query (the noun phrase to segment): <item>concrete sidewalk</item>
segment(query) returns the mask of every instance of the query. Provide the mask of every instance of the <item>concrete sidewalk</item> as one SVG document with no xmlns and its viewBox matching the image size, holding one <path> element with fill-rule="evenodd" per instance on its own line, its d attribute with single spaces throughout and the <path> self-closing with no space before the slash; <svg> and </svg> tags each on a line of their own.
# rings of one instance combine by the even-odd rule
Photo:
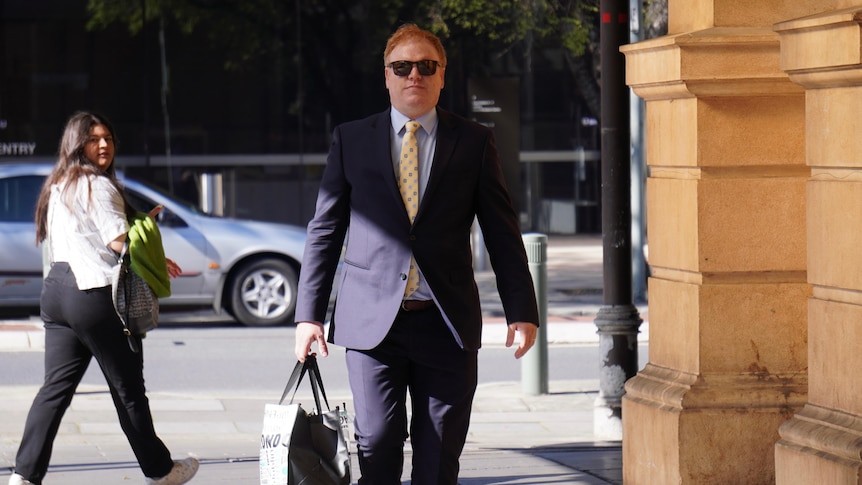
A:
<svg viewBox="0 0 862 485">
<path fill-rule="evenodd" d="M 622 484 L 620 442 L 597 442 L 592 435 L 592 404 L 596 395 L 597 381 L 556 381 L 551 383 L 549 395 L 523 396 L 518 383 L 502 383 L 478 386 L 468 441 L 462 459 L 461 484 Z M 149 393 L 157 431 L 178 459 L 189 454 L 201 459 L 202 467 L 193 484 L 258 484 L 258 452 L 264 404 L 273 401 L 272 397 L 219 394 Z M 51 466 L 45 483 L 51 485 L 142 483 L 143 477 L 117 422 L 110 396 L 105 387 L 81 387 L 64 419 L 55 447 Z M 27 411 L 37 386 L 2 388 L 0 436 L 0 484 L 10 474 Z M 330 402 L 347 401 L 348 410 L 353 408 L 348 396 L 330 396 Z M 299 402 L 308 402 L 310 395 L 299 395 Z M 354 456 L 354 475 L 359 471 Z M 406 459 L 409 471 L 409 446 Z"/>
<path fill-rule="evenodd" d="M 550 381 L 548 394 L 536 396 L 525 395 L 519 382 L 480 384 L 476 395 L 469 436 L 461 462 L 461 485 L 510 484 L 622 484 L 621 442 L 599 440 L 593 433 L 594 402 L 598 392 L 598 380 Z M 258 484 L 258 450 L 264 405 L 273 401 L 272 396 L 224 393 L 149 393 L 157 431 L 178 459 L 190 453 L 202 460 L 201 470 L 191 483 L 212 484 Z M 49 485 L 143 483 L 142 476 L 118 424 L 109 393 L 105 387 L 80 388 L 62 424 L 45 484 Z M 593 344 L 598 341 L 593 322 L 601 303 L 601 236 L 577 236 L 548 239 L 548 345 Z M 38 386 L 0 387 L 0 484 L 10 474 L 28 408 Z M 39 351 L 43 348 L 41 322 L 32 318 L 0 322 L 0 351 Z M 486 325 L 484 345 L 499 345 L 504 324 L 492 272 L 477 273 Z M 639 342 L 648 341 L 646 305 L 638 305 L 643 320 Z M 330 402 L 347 404 L 352 410 L 351 396 L 330 396 Z M 354 455 L 354 475 L 359 474 Z M 406 473 L 410 470 L 408 447 Z"/>
</svg>

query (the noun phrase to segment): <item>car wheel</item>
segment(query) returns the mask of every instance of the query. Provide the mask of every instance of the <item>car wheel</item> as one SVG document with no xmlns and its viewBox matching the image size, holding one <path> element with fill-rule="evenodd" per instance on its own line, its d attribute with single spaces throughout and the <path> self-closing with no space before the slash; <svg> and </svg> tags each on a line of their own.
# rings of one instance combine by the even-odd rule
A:
<svg viewBox="0 0 862 485">
<path fill-rule="evenodd" d="M 286 324 L 293 318 L 296 302 L 298 280 L 295 270 L 286 262 L 276 259 L 261 259 L 247 264 L 239 269 L 232 280 L 230 287 L 231 314 L 241 323 L 248 326 L 272 326 Z"/>
</svg>

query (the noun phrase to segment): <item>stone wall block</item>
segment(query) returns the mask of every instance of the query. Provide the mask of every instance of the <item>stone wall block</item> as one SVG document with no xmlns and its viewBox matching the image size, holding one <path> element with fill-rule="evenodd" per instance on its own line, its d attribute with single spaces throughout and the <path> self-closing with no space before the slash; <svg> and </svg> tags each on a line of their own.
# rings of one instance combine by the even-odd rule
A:
<svg viewBox="0 0 862 485">
<path fill-rule="evenodd" d="M 753 96 L 744 98 L 720 96 L 651 101 L 646 114 L 647 130 L 651 142 L 647 147 L 646 158 L 649 165 L 659 170 L 671 167 L 720 167 L 725 168 L 744 167 L 756 175 L 758 167 L 774 171 L 776 167 L 790 165 L 805 167 L 804 97 L 800 95 L 792 96 Z M 684 179 L 684 174 L 671 172 L 666 175 Z M 807 178 L 807 171 L 794 174 Z M 773 172 L 764 172 L 768 176 L 774 176 Z"/>
<path fill-rule="evenodd" d="M 662 274 L 661 277 L 654 277 L 649 280 L 650 298 L 649 318 L 650 322 L 650 337 L 649 360 L 651 364 L 693 374 L 700 372 L 700 327 L 699 284 L 677 281 L 668 278 L 682 276 L 677 274 Z"/>
<path fill-rule="evenodd" d="M 851 171 L 837 173 L 823 174 L 808 182 L 808 256 L 809 262 L 808 281 L 814 285 L 836 289 L 862 291 L 862 240 L 859 235 L 862 231 L 862 180 L 841 181 L 838 176 L 850 176 Z M 860 298 L 852 295 L 837 298 L 843 300 L 852 299 L 861 304 Z"/>
<path fill-rule="evenodd" d="M 797 380 L 800 375 L 804 376 L 808 357 L 807 323 L 808 309 L 806 303 L 811 291 L 809 285 L 804 282 L 804 271 L 795 282 L 755 283 L 729 284 L 725 281 L 703 285 L 700 294 L 700 312 L 707 320 L 700 323 L 701 355 L 701 368 L 710 372 L 749 375 L 780 387 L 784 379 Z"/>
<path fill-rule="evenodd" d="M 862 368 L 862 306 L 854 304 L 823 300 L 815 298 L 809 302 L 809 351 L 813 357 L 809 364 L 809 403 L 833 409 L 840 412 L 854 415 L 862 423 L 862 380 L 857 378 L 858 370 Z M 862 453 L 862 439 L 860 439 L 857 454 Z"/>
<path fill-rule="evenodd" d="M 805 205 L 805 179 L 801 177 L 718 178 L 709 180 L 663 178 L 652 176 L 647 182 L 648 233 L 650 237 L 649 264 L 659 272 L 664 268 L 695 272 L 741 272 L 764 271 L 775 272 L 804 271 L 806 266 Z M 666 174 L 674 170 L 666 169 L 661 172 Z M 686 169 L 680 169 L 680 173 L 687 173 Z"/>
<path fill-rule="evenodd" d="M 646 112 L 646 122 L 648 137 L 651 141 L 646 147 L 646 159 L 648 165 L 658 167 L 693 167 L 697 159 L 697 130 L 698 126 L 697 113 L 697 100 L 693 98 L 684 99 L 658 100 L 650 103 L 650 107 Z M 684 178 L 679 171 L 668 175 L 674 178 Z"/>
<path fill-rule="evenodd" d="M 647 214 L 661 214 L 661 217 L 647 217 L 647 229 L 650 239 L 650 247 L 649 262 L 651 266 L 689 271 L 698 271 L 698 236 L 697 181 L 650 177 L 647 181 Z"/>
<path fill-rule="evenodd" d="M 833 174 L 831 180 L 838 181 L 850 179 L 862 180 L 862 174 L 859 170 L 862 166 L 862 108 L 862 85 L 850 87 L 838 87 L 830 89 L 816 89 L 806 92 L 806 157 L 809 165 L 817 169 L 830 168 L 845 168 L 853 171 Z M 860 37 L 859 28 L 856 36 Z M 831 177 L 822 177 L 827 180 Z"/>
<path fill-rule="evenodd" d="M 757 176 L 757 167 L 772 169 L 779 166 L 797 166 L 802 170 L 805 166 L 805 98 L 799 94 L 794 96 L 708 97 L 698 99 L 698 132 L 705 134 L 698 137 L 697 162 L 700 167 L 721 167 L 725 168 L 740 167 L 752 169 L 753 176 Z M 791 173 L 805 179 L 808 175 L 808 170 Z M 772 172 L 763 171 L 762 176 L 775 176 Z"/>
<path fill-rule="evenodd" d="M 697 443 L 687 439 L 688 445 L 680 448 L 681 471 L 682 479 L 679 483 L 685 485 L 721 485 L 734 484 L 757 485 L 774 485 L 775 470 L 773 444 L 778 438 L 777 430 L 780 424 L 792 416 L 793 409 L 759 408 L 743 409 L 710 408 L 683 412 L 680 418 L 680 428 L 690 436 L 698 435 Z"/>
<path fill-rule="evenodd" d="M 805 206 L 805 177 L 760 177 L 756 178 L 725 178 L 701 180 L 698 185 L 698 270 L 704 272 L 773 272 L 804 271 L 806 267 Z"/>
<path fill-rule="evenodd" d="M 807 366 L 807 301 L 812 288 L 804 280 L 804 273 L 781 276 L 795 280 L 767 283 L 752 281 L 747 283 L 730 281 L 722 277 L 709 284 L 672 280 L 677 276 L 685 278 L 686 274 L 664 270 L 650 280 L 650 320 L 651 324 L 650 363 L 656 365 L 694 374 L 702 372 L 736 373 L 755 376 L 760 379 L 781 379 L 792 377 L 797 380 Z"/>
</svg>

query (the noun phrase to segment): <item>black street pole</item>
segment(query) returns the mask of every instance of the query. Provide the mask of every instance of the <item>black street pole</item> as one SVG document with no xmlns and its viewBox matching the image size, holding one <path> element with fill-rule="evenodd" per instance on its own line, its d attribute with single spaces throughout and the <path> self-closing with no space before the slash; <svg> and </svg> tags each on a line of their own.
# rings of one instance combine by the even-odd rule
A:
<svg viewBox="0 0 862 485">
<path fill-rule="evenodd" d="M 641 319 L 633 302 L 632 278 L 630 138 L 630 114 L 629 91 L 625 83 L 625 59 L 619 48 L 629 41 L 629 0 L 600 0 L 601 106 L 601 148 L 603 260 L 603 304 L 594 322 L 598 328 L 600 351 L 600 387 L 594 410 L 594 433 L 608 439 L 622 439 L 622 402 L 625 381 L 634 376 L 638 368 L 637 334 Z"/>
<path fill-rule="evenodd" d="M 143 148 L 145 163 L 145 167 L 150 168 L 149 135 L 149 83 L 148 79 L 149 69 L 149 44 L 147 24 L 146 0 L 140 0 L 142 15 L 141 37 L 143 45 L 143 59 L 142 63 L 143 69 L 142 75 L 143 85 L 143 94 L 142 98 L 143 102 Z"/>
</svg>

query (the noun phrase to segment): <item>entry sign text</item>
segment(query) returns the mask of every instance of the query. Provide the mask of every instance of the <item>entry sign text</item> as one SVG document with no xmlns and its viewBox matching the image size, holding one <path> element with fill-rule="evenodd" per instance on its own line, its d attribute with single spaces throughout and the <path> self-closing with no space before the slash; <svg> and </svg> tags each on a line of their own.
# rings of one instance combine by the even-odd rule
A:
<svg viewBox="0 0 862 485">
<path fill-rule="evenodd" d="M 36 146 L 36 143 L 28 142 L 0 142 L 0 156 L 23 156 L 21 155 L 29 156 L 34 154 Z"/>
</svg>

